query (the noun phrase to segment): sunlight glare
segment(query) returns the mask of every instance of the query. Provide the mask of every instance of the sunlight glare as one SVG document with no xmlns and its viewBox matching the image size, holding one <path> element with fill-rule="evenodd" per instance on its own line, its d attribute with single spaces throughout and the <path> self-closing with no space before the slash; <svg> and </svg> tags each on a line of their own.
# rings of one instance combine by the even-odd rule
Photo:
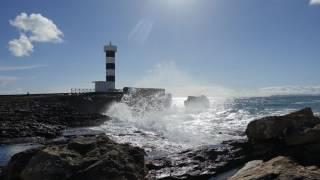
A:
<svg viewBox="0 0 320 180">
<path fill-rule="evenodd" d="M 189 6 L 193 2 L 196 0 L 158 0 L 164 3 L 165 4 L 170 8 L 180 9 L 181 8 L 186 8 L 184 7 Z"/>
</svg>

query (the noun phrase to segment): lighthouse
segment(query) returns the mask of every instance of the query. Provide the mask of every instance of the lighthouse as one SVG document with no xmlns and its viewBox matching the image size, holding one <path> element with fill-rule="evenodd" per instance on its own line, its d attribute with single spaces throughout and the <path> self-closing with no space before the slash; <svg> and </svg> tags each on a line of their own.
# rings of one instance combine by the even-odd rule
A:
<svg viewBox="0 0 320 180">
<path fill-rule="evenodd" d="M 115 55 L 117 51 L 117 46 L 112 45 L 111 41 L 109 44 L 104 46 L 104 51 L 106 55 L 106 81 L 93 81 L 93 82 L 95 85 L 95 92 L 99 93 L 114 92 L 116 91 L 115 86 Z"/>
<path fill-rule="evenodd" d="M 104 51 L 106 55 L 106 90 L 107 92 L 114 91 L 115 89 L 115 57 L 117 50 L 117 46 L 112 45 L 111 41 L 109 44 L 109 45 L 104 46 Z"/>
</svg>

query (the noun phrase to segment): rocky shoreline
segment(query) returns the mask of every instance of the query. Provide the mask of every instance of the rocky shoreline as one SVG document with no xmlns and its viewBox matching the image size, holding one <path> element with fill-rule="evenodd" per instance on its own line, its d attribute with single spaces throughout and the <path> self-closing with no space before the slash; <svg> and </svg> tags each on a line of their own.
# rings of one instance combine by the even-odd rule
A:
<svg viewBox="0 0 320 180">
<path fill-rule="evenodd" d="M 228 177 L 233 180 L 238 179 L 249 180 L 253 179 L 257 180 L 272 179 L 320 179 L 320 169 L 316 166 L 320 166 L 320 141 L 319 130 L 320 119 L 314 116 L 310 107 L 284 116 L 268 117 L 252 121 L 248 126 L 246 132 L 249 139 L 226 141 L 221 144 L 212 146 L 201 147 L 195 150 L 188 150 L 180 153 L 154 159 L 147 162 L 147 166 L 149 170 L 148 178 L 161 179 L 227 179 Z M 280 163 L 273 166 L 283 170 L 279 171 L 275 168 L 266 168 L 271 162 Z M 253 166 L 251 161 L 255 161 L 259 160 L 260 169 Z M 297 168 L 301 171 L 294 171 L 286 172 L 287 164 L 292 169 Z M 229 172 L 231 173 L 226 177 L 222 177 L 222 175 Z M 242 168 L 247 162 L 251 162 L 246 167 Z M 229 177 L 239 170 L 242 169 L 233 176 Z M 312 173 L 308 170 L 312 166 Z M 250 174 L 250 176 L 245 175 Z"/>
<path fill-rule="evenodd" d="M 96 126 L 101 124 L 111 118 L 99 113 L 89 112 L 83 112 L 75 107 L 72 106 L 68 103 L 59 99 L 59 96 L 54 96 L 50 97 L 46 96 L 0 96 L 0 144 L 7 144 L 27 142 L 43 142 L 47 139 L 50 139 L 58 137 L 62 135 L 62 130 L 74 127 L 81 127 Z"/>
<path fill-rule="evenodd" d="M 13 180 L 45 179 L 49 180 L 96 179 L 201 179 L 228 179 L 233 180 L 237 179 L 246 180 L 254 179 L 258 180 L 267 179 L 320 179 L 320 135 L 320 118 L 315 117 L 311 109 L 307 108 L 287 115 L 267 117 L 249 122 L 246 131 L 247 138 L 243 140 L 235 140 L 227 141 L 217 145 L 203 146 L 164 156 L 148 157 L 142 149 L 126 144 L 119 144 L 111 140 L 102 132 L 88 132 L 83 134 L 62 136 L 62 130 L 72 127 L 99 125 L 109 118 L 94 112 L 82 112 L 64 102 L 56 101 L 40 100 L 36 98 L 26 99 L 16 98 L 18 99 L 1 99 L 0 108 L 0 124 L 0 136 L 1 144 L 16 143 L 18 138 L 30 142 L 41 142 L 41 146 L 15 154 L 6 166 L 1 171 L 0 179 Z M 36 141 L 32 138 L 41 140 Z"/>
</svg>

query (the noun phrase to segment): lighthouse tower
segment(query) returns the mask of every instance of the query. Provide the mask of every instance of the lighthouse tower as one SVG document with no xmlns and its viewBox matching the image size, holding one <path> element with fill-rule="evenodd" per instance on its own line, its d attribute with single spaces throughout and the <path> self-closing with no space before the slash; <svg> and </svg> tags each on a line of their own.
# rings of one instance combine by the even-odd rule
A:
<svg viewBox="0 0 320 180">
<path fill-rule="evenodd" d="M 106 89 L 108 92 L 116 90 L 115 89 L 115 55 L 117 51 L 117 46 L 112 45 L 111 41 L 109 44 L 109 45 L 104 46 L 104 50 L 106 54 Z"/>
</svg>

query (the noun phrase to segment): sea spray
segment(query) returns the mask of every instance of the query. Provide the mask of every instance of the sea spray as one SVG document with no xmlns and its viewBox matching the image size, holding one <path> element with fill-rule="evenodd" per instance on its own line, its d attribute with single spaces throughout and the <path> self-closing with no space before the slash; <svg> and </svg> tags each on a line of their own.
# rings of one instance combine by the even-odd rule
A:
<svg viewBox="0 0 320 180">
<path fill-rule="evenodd" d="M 155 108 L 147 110 L 145 104 L 139 103 L 139 106 L 128 106 L 125 102 L 120 102 L 112 105 L 106 113 L 106 115 L 111 116 L 115 122 L 116 121 L 126 123 L 131 125 L 131 126 L 140 130 L 154 132 L 161 137 L 170 139 L 170 140 L 178 143 L 181 142 L 187 142 L 198 141 L 200 134 L 195 134 L 198 132 L 191 128 L 193 127 L 187 125 L 193 118 L 190 114 L 186 114 L 183 106 L 178 106 L 176 104 L 169 108 L 159 110 L 158 108 Z"/>
<path fill-rule="evenodd" d="M 148 104 L 145 99 L 140 99 L 134 106 L 129 106 L 130 96 L 124 97 L 122 102 L 113 104 L 106 112 L 107 115 L 112 117 L 112 121 L 108 122 L 103 126 L 100 126 L 107 132 L 106 133 L 111 135 L 120 142 L 129 142 L 136 145 L 144 147 L 149 146 L 161 151 L 173 151 L 205 144 L 214 144 L 231 138 L 237 136 L 235 132 L 228 129 L 227 124 L 223 125 L 219 116 L 226 116 L 227 112 L 224 106 L 224 99 L 214 98 L 210 98 L 211 108 L 198 109 L 194 110 L 184 108 L 184 102 L 187 97 L 179 97 L 173 98 L 172 106 L 168 108 L 146 108 Z M 214 123 L 215 119 L 219 120 L 215 121 L 221 125 L 214 127 Z M 221 132 L 228 131 L 227 133 L 219 134 L 218 130 Z"/>
<path fill-rule="evenodd" d="M 128 143 L 145 148 L 148 154 L 158 152 L 162 152 L 167 153 L 201 145 L 212 144 L 218 144 L 225 140 L 245 138 L 244 131 L 248 123 L 252 120 L 266 116 L 287 114 L 288 113 L 306 107 L 312 107 L 316 114 L 320 112 L 320 107 L 319 103 L 314 103 L 320 101 L 320 96 L 312 96 L 308 97 L 304 96 L 277 96 L 273 97 L 237 98 L 232 98 L 210 97 L 210 108 L 201 110 L 193 111 L 186 110 L 184 106 L 185 97 L 174 97 L 172 101 L 172 106 L 166 109 L 146 111 L 143 108 L 136 112 L 137 107 L 128 106 L 126 102 L 114 103 L 104 114 L 111 116 L 112 120 L 97 128 L 104 131 L 118 142 Z"/>
</svg>

